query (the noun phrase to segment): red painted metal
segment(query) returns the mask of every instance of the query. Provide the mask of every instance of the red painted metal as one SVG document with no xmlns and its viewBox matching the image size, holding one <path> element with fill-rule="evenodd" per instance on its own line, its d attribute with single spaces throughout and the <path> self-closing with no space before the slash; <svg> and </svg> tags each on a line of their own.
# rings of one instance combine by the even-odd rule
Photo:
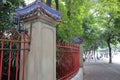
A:
<svg viewBox="0 0 120 80">
<path fill-rule="evenodd" d="M 2 67 L 3 55 L 3 50 L 0 51 L 1 52 L 0 59 L 0 80 L 2 80 Z M 1 40 L 1 48 L 4 48 L 4 40 Z M 2 38 L 4 38 L 4 35 L 1 35 Z"/>
<path fill-rule="evenodd" d="M 22 32 L 21 34 L 13 30 L 8 30 L 10 31 L 7 31 L 3 33 L 0 34 L 0 45 L 1 43 L 0 48 L 0 80 L 4 80 L 4 78 L 8 80 L 19 80 L 19 71 L 23 72 L 22 73 L 22 78 L 20 79 L 24 80 L 24 71 L 25 61 L 26 53 L 28 53 L 29 49 L 29 47 L 28 47 L 30 44 L 30 39 L 29 35 L 25 32 Z M 13 62 L 13 57 L 15 56 L 15 64 L 14 68 L 13 65 L 11 64 L 13 64 L 12 60 Z M 8 70 L 6 74 L 8 75 L 5 78 L 3 72 L 6 72 L 3 70 Z M 4 66 L 3 64 L 7 63 L 8 66 L 7 69 L 4 69 L 5 64 Z M 6 56 L 7 56 L 7 60 L 5 61 L 4 62 L 4 58 L 6 58 Z M 22 65 L 21 69 L 20 66 L 20 65 Z M 14 72 L 12 71 L 13 69 L 14 71 Z M 21 59 L 19 58 L 22 57 Z M 7 43 L 7 47 L 6 45 Z M 6 55 L 4 54 L 8 54 Z"/>
<path fill-rule="evenodd" d="M 25 65 L 25 61 L 26 55 L 26 50 L 23 50 L 22 63 L 22 80 L 24 80 L 24 73 L 25 67 L 24 69 Z M 26 42 L 28 41 L 26 39 L 30 40 L 28 39 L 30 39 L 28 35 L 24 32 L 21 34 L 25 34 L 23 36 L 23 48 L 26 49 L 27 47 Z"/>
<path fill-rule="evenodd" d="M 10 47 L 9 56 L 8 69 L 8 80 L 10 80 L 10 76 L 11 64 L 12 52 L 12 36 L 10 36 L 10 40 L 11 38 L 10 43 Z"/>
<path fill-rule="evenodd" d="M 70 80 L 70 78 L 71 78 L 76 74 L 79 69 L 80 65 L 79 58 L 79 47 L 73 44 L 66 43 L 64 42 L 59 42 L 61 41 L 57 42 L 57 70 L 56 68 L 57 72 L 57 79 L 60 80 Z"/>
<path fill-rule="evenodd" d="M 19 64 L 18 65 L 19 59 L 19 51 L 17 50 L 16 53 L 16 71 L 15 75 L 16 73 L 15 80 L 18 80 L 18 72 L 19 68 L 18 70 Z M 18 50 L 20 48 L 20 44 L 17 44 L 17 48 Z M 18 40 L 20 40 L 20 37 L 18 37 Z"/>
</svg>

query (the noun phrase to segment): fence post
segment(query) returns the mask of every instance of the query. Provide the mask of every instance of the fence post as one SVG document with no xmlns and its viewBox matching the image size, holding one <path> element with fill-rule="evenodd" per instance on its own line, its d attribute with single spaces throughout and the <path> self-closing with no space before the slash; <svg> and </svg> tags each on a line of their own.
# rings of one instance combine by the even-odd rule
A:
<svg viewBox="0 0 120 80">
<path fill-rule="evenodd" d="M 74 41 L 73 39 L 74 43 L 76 43 L 79 47 L 79 55 L 80 59 L 79 60 L 80 64 L 80 68 L 78 73 L 77 76 L 75 76 L 72 80 L 83 80 L 83 44 L 82 46 L 83 42 L 83 39 L 78 35 L 79 36 L 75 37 Z M 76 78 L 77 78 L 78 79 L 76 79 Z"/>
<path fill-rule="evenodd" d="M 28 33 L 30 34 L 31 39 L 30 48 L 30 52 L 26 55 L 25 73 L 25 79 L 23 80 L 56 80 L 56 30 L 54 26 L 60 22 L 59 20 L 60 20 L 59 12 L 52 9 L 40 1 L 38 1 L 36 0 L 36 1 L 26 7 L 22 9 L 18 9 L 17 12 L 17 14 L 21 17 L 19 18 L 25 22 L 25 24 L 24 28 L 27 29 L 28 29 Z"/>
<path fill-rule="evenodd" d="M 80 59 L 80 67 L 83 68 L 83 46 L 82 42 L 79 46 Z"/>
</svg>

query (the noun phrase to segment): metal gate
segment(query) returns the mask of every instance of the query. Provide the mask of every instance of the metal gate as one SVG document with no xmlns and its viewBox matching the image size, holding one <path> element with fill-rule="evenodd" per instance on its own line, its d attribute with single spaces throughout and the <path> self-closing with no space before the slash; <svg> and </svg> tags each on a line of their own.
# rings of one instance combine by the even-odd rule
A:
<svg viewBox="0 0 120 80">
<path fill-rule="evenodd" d="M 24 32 L 19 33 L 16 31 L 12 30 L 8 30 L 8 31 L 3 32 L 5 33 L 0 33 L 0 80 L 19 80 L 19 76 L 21 73 L 22 79 L 23 80 L 24 80 L 24 73 L 25 59 L 27 54 L 29 50 L 30 42 L 30 38 L 27 32 L 23 31 Z"/>
</svg>

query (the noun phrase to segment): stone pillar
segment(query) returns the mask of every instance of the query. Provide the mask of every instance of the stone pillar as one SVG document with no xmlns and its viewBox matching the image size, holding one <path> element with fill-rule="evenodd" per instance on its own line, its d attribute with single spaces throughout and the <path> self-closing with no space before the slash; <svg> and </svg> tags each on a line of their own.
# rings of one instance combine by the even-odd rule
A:
<svg viewBox="0 0 120 80">
<path fill-rule="evenodd" d="M 74 43 L 76 43 L 79 47 L 79 57 L 80 59 L 79 58 L 80 68 L 78 72 L 71 80 L 83 80 L 83 49 L 82 42 L 83 44 L 83 39 L 78 35 L 79 36 L 75 37 L 74 41 L 73 39 Z"/>
<path fill-rule="evenodd" d="M 51 23 L 47 21 L 40 18 L 37 19 L 33 20 L 32 20 L 26 23 L 25 22 L 25 27 L 29 29 L 33 29 L 32 30 L 31 35 L 31 40 L 30 51 L 27 56 L 26 61 L 25 76 L 25 80 L 56 80 L 56 31 L 54 27 L 53 26 L 54 23 Z M 31 25 L 31 28 L 30 27 Z"/>
<path fill-rule="evenodd" d="M 79 46 L 80 53 L 79 51 L 80 55 L 80 67 L 83 67 L 83 45 L 81 43 Z"/>
<path fill-rule="evenodd" d="M 19 19 L 24 22 L 24 29 L 27 29 L 29 33 L 31 40 L 30 49 L 30 51 L 27 55 L 26 53 L 25 68 L 24 76 L 25 76 L 24 80 L 56 80 L 56 30 L 54 26 L 60 22 L 61 20 L 60 12 L 57 11 L 51 8 L 42 2 L 40 1 L 42 0 L 36 0 L 36 1 L 29 5 L 24 8 L 20 9 L 17 9 L 16 12 L 17 16 L 19 16 Z M 20 73 L 20 80 L 21 80 L 21 71 Z"/>
<path fill-rule="evenodd" d="M 80 66 L 81 67 L 83 67 L 83 45 L 82 47 L 83 39 L 79 36 L 81 35 L 77 35 L 77 37 L 75 37 L 73 41 L 75 41 L 73 42 L 79 46 L 79 53 L 80 57 L 79 55 L 80 60 L 79 58 Z"/>
</svg>

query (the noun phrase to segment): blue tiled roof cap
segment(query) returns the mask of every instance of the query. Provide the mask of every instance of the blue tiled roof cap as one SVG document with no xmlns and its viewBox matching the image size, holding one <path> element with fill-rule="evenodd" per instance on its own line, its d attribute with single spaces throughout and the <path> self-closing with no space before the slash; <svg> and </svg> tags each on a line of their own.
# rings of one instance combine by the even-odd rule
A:
<svg viewBox="0 0 120 80">
<path fill-rule="evenodd" d="M 38 9 L 42 9 L 40 10 L 44 12 L 43 13 L 56 20 L 61 20 L 61 16 L 59 11 L 53 9 L 44 3 L 40 1 L 42 0 L 38 0 L 34 2 L 25 7 L 17 9 L 16 10 L 17 15 L 21 17 L 21 18 L 26 16 L 27 15 L 31 14 L 31 12 L 34 12 L 38 10 Z"/>
<path fill-rule="evenodd" d="M 78 34 L 78 36 L 74 38 L 73 42 L 76 43 L 82 43 L 83 41 L 83 40 Z"/>
</svg>

